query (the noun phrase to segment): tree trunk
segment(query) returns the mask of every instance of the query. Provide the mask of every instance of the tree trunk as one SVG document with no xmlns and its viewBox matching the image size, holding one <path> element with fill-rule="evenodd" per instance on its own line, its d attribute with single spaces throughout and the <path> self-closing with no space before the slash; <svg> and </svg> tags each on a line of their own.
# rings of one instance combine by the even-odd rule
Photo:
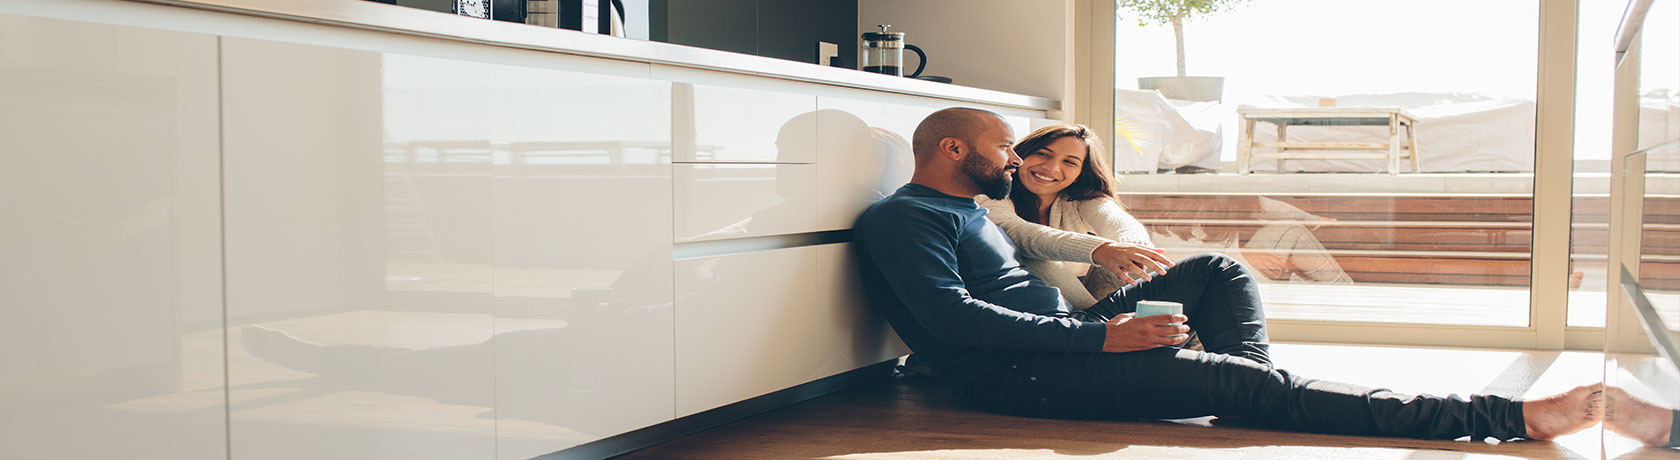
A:
<svg viewBox="0 0 1680 460">
<path fill-rule="evenodd" d="M 1175 36 L 1177 58 L 1176 62 L 1177 76 L 1182 77 L 1186 76 L 1186 71 L 1185 48 L 1183 36 L 1183 21 L 1182 16 L 1174 16 L 1171 20 Z"/>
</svg>

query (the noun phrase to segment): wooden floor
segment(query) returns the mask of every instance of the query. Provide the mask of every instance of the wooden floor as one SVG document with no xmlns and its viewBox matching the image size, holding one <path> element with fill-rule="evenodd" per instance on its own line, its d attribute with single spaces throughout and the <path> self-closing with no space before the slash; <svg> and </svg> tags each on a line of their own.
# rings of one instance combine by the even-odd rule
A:
<svg viewBox="0 0 1680 460">
<path fill-rule="evenodd" d="M 1680 458 L 1680 452 L 1640 447 L 1596 427 L 1554 442 L 1439 441 L 1291 433 L 1241 426 L 1207 418 L 1172 421 L 1069 421 L 1013 417 L 979 412 L 960 405 L 934 381 L 924 378 L 897 378 L 846 390 L 625 455 L 622 459 L 1152 459 L 1578 459 L 1613 458 Z M 1273 354 L 1280 366 L 1306 376 L 1388 388 L 1404 392 L 1440 394 L 1492 393 L 1510 396 L 1550 394 L 1600 378 L 1603 360 L 1600 354 L 1588 353 L 1278 344 Z"/>
</svg>

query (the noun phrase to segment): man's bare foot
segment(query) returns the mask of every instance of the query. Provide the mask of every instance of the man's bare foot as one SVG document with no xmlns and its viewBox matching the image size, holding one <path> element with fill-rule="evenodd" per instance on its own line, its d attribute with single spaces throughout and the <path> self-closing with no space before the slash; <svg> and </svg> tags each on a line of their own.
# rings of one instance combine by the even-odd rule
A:
<svg viewBox="0 0 1680 460">
<path fill-rule="evenodd" d="M 1594 384 L 1577 387 L 1563 393 L 1523 402 L 1524 421 L 1528 439 L 1539 440 L 1550 440 L 1588 428 L 1603 418 L 1603 392 L 1601 384 Z"/>
<path fill-rule="evenodd" d="M 1619 387 L 1610 386 L 1605 389 L 1606 408 L 1605 427 L 1623 436 L 1634 439 L 1648 446 L 1666 446 L 1670 441 L 1673 419 L 1673 411 L 1634 396 Z"/>
</svg>

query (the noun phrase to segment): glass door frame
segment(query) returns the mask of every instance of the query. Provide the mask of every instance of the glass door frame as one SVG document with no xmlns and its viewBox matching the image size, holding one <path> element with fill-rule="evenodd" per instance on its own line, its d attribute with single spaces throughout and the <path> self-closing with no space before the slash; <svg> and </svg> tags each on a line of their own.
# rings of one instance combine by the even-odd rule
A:
<svg viewBox="0 0 1680 460">
<path fill-rule="evenodd" d="M 1574 130 L 1579 0 L 1539 0 L 1536 113 L 1536 132 L 1529 314 L 1528 327 L 1468 326 L 1433 324 L 1275 320 L 1270 322 L 1272 339 L 1286 341 L 1500 348 L 1547 350 L 1602 350 L 1605 329 L 1598 327 L 1567 327 L 1568 292 L 1574 163 Z M 1108 145 L 1114 145 L 1115 27 L 1117 3 L 1113 0 L 1074 0 L 1069 39 L 1074 43 L 1068 65 L 1072 85 L 1064 104 L 1064 118 L 1093 127 Z M 1587 37 L 1591 40 L 1610 37 Z"/>
</svg>

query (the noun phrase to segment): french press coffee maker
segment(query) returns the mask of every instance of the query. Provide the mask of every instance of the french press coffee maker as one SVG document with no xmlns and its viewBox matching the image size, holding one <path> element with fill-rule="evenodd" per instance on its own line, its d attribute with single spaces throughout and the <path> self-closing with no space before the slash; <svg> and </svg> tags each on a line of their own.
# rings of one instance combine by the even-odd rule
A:
<svg viewBox="0 0 1680 460">
<path fill-rule="evenodd" d="M 878 25 L 880 32 L 867 32 L 862 34 L 862 69 L 867 72 L 898 76 L 918 77 L 925 68 L 927 56 L 919 47 L 904 43 L 905 32 L 887 32 L 888 25 Z M 908 49 L 919 55 L 918 67 L 907 76 L 903 71 L 902 62 L 904 49 Z"/>
</svg>

